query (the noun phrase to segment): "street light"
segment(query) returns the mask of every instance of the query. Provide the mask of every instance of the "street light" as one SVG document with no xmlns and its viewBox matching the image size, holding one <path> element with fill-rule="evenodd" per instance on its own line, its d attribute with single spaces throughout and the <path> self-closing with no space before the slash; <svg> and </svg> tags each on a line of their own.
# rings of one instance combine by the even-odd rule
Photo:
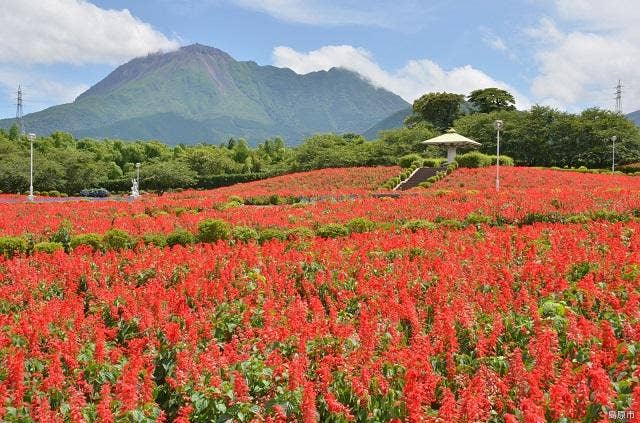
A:
<svg viewBox="0 0 640 423">
<path fill-rule="evenodd" d="M 33 186 L 33 144 L 37 136 L 33 133 L 29 133 L 28 136 L 27 136 L 30 142 L 30 186 L 29 191 L 28 200 L 32 202 L 34 201 Z"/>
<path fill-rule="evenodd" d="M 496 158 L 497 156 L 496 163 L 496 191 L 499 191 L 500 187 L 499 163 L 500 159 L 500 131 L 503 127 L 505 123 L 501 120 L 496 120 L 494 123 L 494 128 L 496 129 L 497 133 L 497 151 Z"/>
<path fill-rule="evenodd" d="M 617 135 L 616 137 L 615 135 L 611 137 L 611 140 L 613 144 L 612 147 L 612 173 L 616 172 L 615 171 L 615 143 L 617 139 Z"/>
</svg>

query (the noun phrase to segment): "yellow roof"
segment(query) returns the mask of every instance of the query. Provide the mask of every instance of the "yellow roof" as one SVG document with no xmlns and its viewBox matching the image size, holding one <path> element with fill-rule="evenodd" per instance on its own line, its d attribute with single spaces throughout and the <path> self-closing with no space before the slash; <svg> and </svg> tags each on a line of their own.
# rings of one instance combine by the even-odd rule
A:
<svg viewBox="0 0 640 423">
<path fill-rule="evenodd" d="M 463 136 L 459 134 L 453 129 L 449 129 L 445 134 L 423 141 L 422 144 L 441 146 L 466 147 L 464 146 L 478 146 L 482 145 L 478 142 Z"/>
</svg>

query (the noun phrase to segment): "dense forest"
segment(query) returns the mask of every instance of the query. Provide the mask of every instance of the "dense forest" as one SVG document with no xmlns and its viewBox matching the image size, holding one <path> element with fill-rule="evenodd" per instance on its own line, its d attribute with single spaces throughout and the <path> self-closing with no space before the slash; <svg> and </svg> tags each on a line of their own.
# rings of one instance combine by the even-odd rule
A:
<svg viewBox="0 0 640 423">
<path fill-rule="evenodd" d="M 496 147 L 494 121 L 501 118 L 505 124 L 501 139 L 501 151 L 514 159 L 517 165 L 603 168 L 611 165 L 612 147 L 611 137 L 616 135 L 616 162 L 622 164 L 640 161 L 640 132 L 637 126 L 620 114 L 600 109 L 589 109 L 577 114 L 563 112 L 548 107 L 536 106 L 527 111 L 516 111 L 512 95 L 505 91 L 491 88 L 472 92 L 468 97 L 449 93 L 429 93 L 415 101 L 412 115 L 407 118 L 404 127 L 380 132 L 376 140 L 370 141 L 357 134 L 318 134 L 308 138 L 299 146 L 291 148 L 280 138 L 266 140 L 253 148 L 243 139 L 230 139 L 218 144 L 179 145 L 171 146 L 155 141 L 128 142 L 120 140 L 75 139 L 71 134 L 60 132 L 37 138 L 34 144 L 34 188 L 42 192 L 56 191 L 72 195 L 85 188 L 104 187 L 112 191 L 127 191 L 135 174 L 135 163 L 141 163 L 141 189 L 163 192 L 167 189 L 193 187 L 210 188 L 289 172 L 330 167 L 392 165 L 408 154 L 417 153 L 427 156 L 440 156 L 443 152 L 433 148 L 427 149 L 420 142 L 435 136 L 450 127 L 482 143 L 481 152 L 493 154 Z M 14 125 L 9 132 L 0 130 L 0 189 L 4 192 L 26 192 L 29 184 L 29 142 Z"/>
</svg>

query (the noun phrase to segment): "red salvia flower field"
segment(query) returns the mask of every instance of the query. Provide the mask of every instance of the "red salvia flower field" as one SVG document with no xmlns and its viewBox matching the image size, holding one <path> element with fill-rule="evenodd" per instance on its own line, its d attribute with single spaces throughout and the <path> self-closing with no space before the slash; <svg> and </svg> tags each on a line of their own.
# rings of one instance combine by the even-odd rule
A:
<svg viewBox="0 0 640 423">
<path fill-rule="evenodd" d="M 142 422 L 160 421 L 347 422 L 351 421 L 466 422 L 608 421 L 609 411 L 637 420 L 640 410 L 640 178 L 525 168 L 505 168 L 500 193 L 493 189 L 495 169 L 460 169 L 426 190 L 412 190 L 395 199 L 371 195 L 399 168 L 362 168 L 315 171 L 208 191 L 189 191 L 133 201 L 2 204 L 1 235 L 29 235 L 32 243 L 44 241 L 63 226 L 76 235 L 120 229 L 135 237 L 127 248 L 102 249 L 84 245 L 48 253 L 36 250 L 0 256 L 0 417 L 3 421 Z M 244 240 L 231 236 L 218 241 L 159 247 L 142 241 L 144 234 L 168 234 L 180 227 L 195 234 L 204 219 L 223 219 L 232 227 L 279 230 L 287 236 Z M 279 196 L 274 205 L 248 205 L 261 196 Z"/>
</svg>

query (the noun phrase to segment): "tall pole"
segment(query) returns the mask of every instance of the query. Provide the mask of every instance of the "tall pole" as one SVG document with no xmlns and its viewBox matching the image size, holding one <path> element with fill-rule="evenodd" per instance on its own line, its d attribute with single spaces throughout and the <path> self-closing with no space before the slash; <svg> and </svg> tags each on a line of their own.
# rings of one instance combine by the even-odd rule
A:
<svg viewBox="0 0 640 423">
<path fill-rule="evenodd" d="M 18 138 L 21 138 L 23 134 L 23 98 L 21 86 L 19 85 L 17 93 L 16 119 L 19 134 Z"/>
<path fill-rule="evenodd" d="M 497 141 L 496 164 L 496 191 L 499 191 L 500 187 L 500 176 L 499 172 L 500 168 L 500 131 L 503 127 L 504 123 L 502 120 L 497 120 L 494 122 L 494 126 L 497 132 Z"/>
<path fill-rule="evenodd" d="M 612 173 L 616 172 L 615 171 L 615 143 L 617 139 L 617 135 L 616 137 L 615 135 L 611 137 L 612 145 Z"/>
<path fill-rule="evenodd" d="M 32 202 L 34 201 L 33 184 L 33 144 L 36 137 L 36 135 L 32 133 L 28 133 L 28 138 L 30 142 L 30 184 L 29 191 L 28 200 Z"/>
</svg>

